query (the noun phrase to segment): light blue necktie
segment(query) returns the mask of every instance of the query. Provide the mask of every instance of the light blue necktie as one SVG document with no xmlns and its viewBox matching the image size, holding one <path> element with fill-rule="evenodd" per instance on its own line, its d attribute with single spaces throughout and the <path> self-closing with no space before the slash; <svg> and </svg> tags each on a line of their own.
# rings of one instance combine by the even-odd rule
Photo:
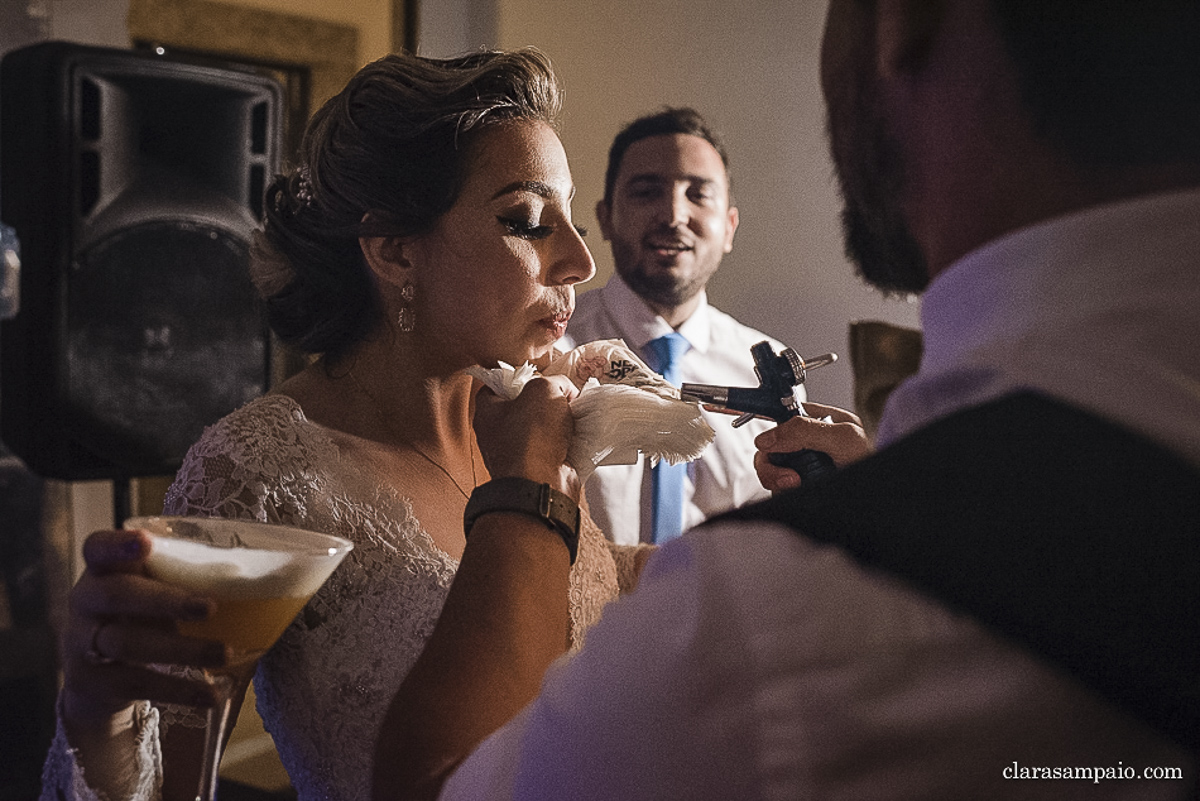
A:
<svg viewBox="0 0 1200 801">
<path fill-rule="evenodd" d="M 672 465 L 661 459 L 652 471 L 653 523 L 653 542 L 659 544 L 678 537 L 682 532 L 683 500 L 683 481 L 687 466 L 685 462 Z M 680 333 L 673 332 L 646 343 L 648 352 L 653 362 L 650 366 L 657 370 L 672 385 L 679 386 L 678 368 L 682 357 L 691 346 Z"/>
</svg>

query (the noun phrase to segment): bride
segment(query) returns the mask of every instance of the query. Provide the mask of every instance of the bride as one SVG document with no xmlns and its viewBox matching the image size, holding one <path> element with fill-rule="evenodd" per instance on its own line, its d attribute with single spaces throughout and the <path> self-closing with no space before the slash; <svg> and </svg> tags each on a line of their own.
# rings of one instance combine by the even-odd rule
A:
<svg viewBox="0 0 1200 801">
<path fill-rule="evenodd" d="M 300 798 L 368 798 L 374 739 L 391 696 L 421 652 L 441 609 L 466 543 L 462 518 L 469 495 L 490 478 L 472 429 L 476 387 L 465 371 L 469 366 L 544 360 L 574 308 L 574 286 L 594 274 L 592 258 L 571 219 L 572 180 L 553 124 L 560 104 L 556 79 L 543 55 L 527 50 L 438 61 L 407 55 L 391 55 L 364 68 L 310 122 L 295 170 L 268 189 L 265 227 L 255 235 L 252 272 L 272 328 L 283 341 L 313 357 L 304 371 L 209 428 L 189 453 L 167 497 L 165 512 L 280 522 L 353 539 L 356 548 L 263 660 L 254 679 L 259 708 Z M 151 580 L 142 569 L 147 543 L 135 532 L 95 532 L 84 546 L 88 569 L 73 590 L 64 646 L 59 730 L 44 772 L 43 798 L 193 798 L 203 740 L 203 707 L 213 703 L 211 688 L 186 669 L 217 665 L 226 657 L 219 647 L 175 634 L 174 620 L 207 616 L 212 602 Z M 551 646 L 503 657 L 548 661 L 579 643 L 605 603 L 633 584 L 645 552 L 608 544 L 586 514 L 563 608 L 547 612 Z M 579 501 L 578 478 L 570 471 L 535 476 L 524 470 L 522 430 L 570 425 L 570 418 L 528 414 L 514 409 L 504 444 L 486 450 L 499 475 L 527 475 Z M 545 525 L 524 515 L 489 514 L 485 536 Z M 537 381 L 530 399 L 572 394 L 569 382 Z M 537 687 L 507 688 L 532 697 Z"/>
</svg>

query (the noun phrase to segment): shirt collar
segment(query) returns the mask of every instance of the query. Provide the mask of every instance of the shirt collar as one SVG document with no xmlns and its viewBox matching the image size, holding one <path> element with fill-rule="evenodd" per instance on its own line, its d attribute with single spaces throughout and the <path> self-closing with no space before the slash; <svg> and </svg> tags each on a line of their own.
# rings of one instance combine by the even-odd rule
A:
<svg viewBox="0 0 1200 801">
<path fill-rule="evenodd" d="M 1195 270 L 1195 254 L 1200 251 L 1200 191 L 1190 190 L 1135 199 L 1096 207 L 1032 226 L 1002 237 L 966 255 L 938 276 L 923 295 L 921 317 L 925 340 L 922 370 L 961 362 L 982 346 L 1027 335 L 1034 328 L 1040 331 L 1071 328 L 1101 315 L 1129 309 L 1140 298 L 1152 298 L 1171 293 L 1179 280 L 1194 282 L 1179 271 Z"/>
<path fill-rule="evenodd" d="M 974 250 L 937 276 L 924 295 L 921 313 L 924 350 L 919 371 L 890 395 L 876 438 L 881 446 L 955 411 L 1022 389 L 1039 391 L 1124 424 L 1200 460 L 1200 374 L 1192 350 L 1200 338 L 1200 286 L 1195 269 L 1200 248 L 1200 190 L 1192 189 L 1137 198 L 1087 209 L 1014 232 Z"/>
<path fill-rule="evenodd" d="M 615 318 L 621 321 L 625 334 L 626 343 L 640 352 L 648 342 L 675 330 L 639 297 L 618 274 L 614 273 L 603 289 L 603 300 Z M 702 354 L 708 351 L 711 340 L 711 317 L 705 289 L 701 291 L 699 304 L 693 314 L 679 327 L 678 331 L 688 342 L 692 349 Z"/>
</svg>

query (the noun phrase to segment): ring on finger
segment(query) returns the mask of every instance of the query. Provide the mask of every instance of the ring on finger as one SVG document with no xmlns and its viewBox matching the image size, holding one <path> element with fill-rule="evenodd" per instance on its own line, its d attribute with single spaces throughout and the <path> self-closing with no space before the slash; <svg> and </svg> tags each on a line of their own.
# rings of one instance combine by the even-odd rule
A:
<svg viewBox="0 0 1200 801">
<path fill-rule="evenodd" d="M 99 649 L 98 637 L 104 626 L 108 625 L 108 621 L 97 621 L 93 626 L 89 642 L 89 646 L 84 656 L 87 662 L 93 665 L 111 665 L 119 660 L 105 655 Z"/>
</svg>

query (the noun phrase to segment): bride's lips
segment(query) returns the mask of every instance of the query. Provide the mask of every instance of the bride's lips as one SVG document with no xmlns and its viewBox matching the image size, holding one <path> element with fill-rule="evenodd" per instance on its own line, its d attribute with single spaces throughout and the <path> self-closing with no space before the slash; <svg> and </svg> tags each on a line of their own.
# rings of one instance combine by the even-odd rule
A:
<svg viewBox="0 0 1200 801">
<path fill-rule="evenodd" d="M 541 319 L 539 322 L 553 332 L 556 339 L 562 337 L 565 333 L 569 320 L 572 315 L 572 310 L 567 310 L 550 315 Z"/>
</svg>

